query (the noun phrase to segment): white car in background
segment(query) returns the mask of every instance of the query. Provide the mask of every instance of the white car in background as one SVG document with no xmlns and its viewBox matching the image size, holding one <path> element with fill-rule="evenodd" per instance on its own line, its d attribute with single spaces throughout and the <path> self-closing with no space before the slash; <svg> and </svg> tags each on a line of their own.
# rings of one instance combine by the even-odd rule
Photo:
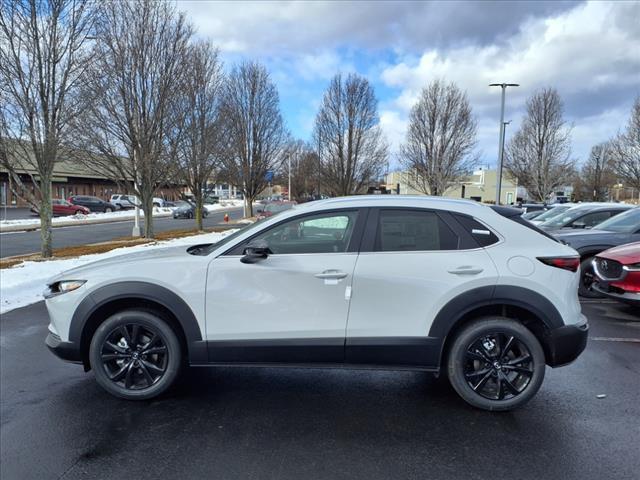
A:
<svg viewBox="0 0 640 480">
<path fill-rule="evenodd" d="M 522 405 L 534 396 L 543 381 L 546 365 L 557 366 L 572 362 L 586 346 L 588 326 L 577 298 L 580 260 L 575 250 L 560 243 L 520 217 L 520 210 L 503 207 L 491 207 L 470 201 L 428 197 L 377 195 L 331 199 L 303 204 L 240 230 L 217 243 L 149 251 L 116 257 L 68 271 L 50 281 L 45 297 L 50 320 L 47 344 L 56 355 L 94 370 L 97 382 L 112 395 L 127 399 L 149 399 L 162 393 L 174 383 L 183 363 L 198 366 L 225 365 L 413 369 L 447 375 L 456 392 L 471 405 L 488 410 L 508 410 Z"/>
</svg>

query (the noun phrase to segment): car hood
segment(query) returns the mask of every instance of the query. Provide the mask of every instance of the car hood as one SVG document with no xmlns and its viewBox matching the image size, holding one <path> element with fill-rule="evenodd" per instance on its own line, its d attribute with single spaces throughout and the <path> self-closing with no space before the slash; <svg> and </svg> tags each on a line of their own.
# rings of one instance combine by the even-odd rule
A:
<svg viewBox="0 0 640 480">
<path fill-rule="evenodd" d="M 622 233 L 603 230 L 591 229 L 593 230 L 582 230 L 578 231 L 572 230 L 560 230 L 551 233 L 559 240 L 566 243 L 575 248 L 579 248 L 591 245 L 607 245 L 612 246 L 621 244 L 629 241 L 629 233 Z"/>
<path fill-rule="evenodd" d="M 136 252 L 118 255 L 93 262 L 68 270 L 54 277 L 47 282 L 48 284 L 63 279 L 71 279 L 84 280 L 116 265 L 126 263 L 128 264 L 149 261 L 157 262 L 157 261 L 183 257 L 191 257 L 187 250 L 190 245 L 180 245 L 182 246 L 159 248 L 150 248 Z"/>
<path fill-rule="evenodd" d="M 640 262 L 640 242 L 636 242 L 612 248 L 600 253 L 598 256 L 618 261 L 623 264 L 630 264 Z"/>
</svg>

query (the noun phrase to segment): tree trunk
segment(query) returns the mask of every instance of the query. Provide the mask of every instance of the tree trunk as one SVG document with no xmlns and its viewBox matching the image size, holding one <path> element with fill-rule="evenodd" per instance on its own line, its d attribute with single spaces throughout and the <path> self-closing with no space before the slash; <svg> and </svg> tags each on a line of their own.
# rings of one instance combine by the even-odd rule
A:
<svg viewBox="0 0 640 480">
<path fill-rule="evenodd" d="M 199 192 L 196 192 L 194 196 L 196 205 L 195 212 L 196 226 L 198 231 L 203 231 L 203 196 L 200 190 Z"/>
<path fill-rule="evenodd" d="M 253 202 L 254 198 L 250 198 L 246 195 L 244 195 L 244 217 L 246 218 L 253 217 Z"/>
<path fill-rule="evenodd" d="M 52 255 L 52 207 L 51 192 L 52 186 L 50 181 L 42 179 L 40 187 L 41 200 L 39 212 L 41 227 L 41 255 L 45 258 L 50 258 Z"/>
<path fill-rule="evenodd" d="M 154 238 L 153 221 L 153 193 L 150 194 L 144 196 L 146 197 L 142 199 L 142 206 L 144 214 L 145 220 L 144 238 Z"/>
</svg>

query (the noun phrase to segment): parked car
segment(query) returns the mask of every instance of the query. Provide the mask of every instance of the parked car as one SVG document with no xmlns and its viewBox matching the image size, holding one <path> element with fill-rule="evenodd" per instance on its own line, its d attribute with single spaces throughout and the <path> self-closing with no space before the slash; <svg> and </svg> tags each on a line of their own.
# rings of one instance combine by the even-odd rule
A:
<svg viewBox="0 0 640 480">
<path fill-rule="evenodd" d="M 123 209 L 123 210 L 135 208 L 137 201 L 136 197 L 128 195 L 116 194 L 111 196 L 110 201 L 113 205 L 115 205 L 117 209 Z"/>
<path fill-rule="evenodd" d="M 173 212 L 173 219 L 184 218 L 191 219 L 195 217 L 196 206 L 192 203 L 184 200 L 179 201 L 175 202 L 175 206 Z M 206 208 L 203 208 L 202 213 L 203 218 L 206 218 L 208 216 L 208 212 Z"/>
<path fill-rule="evenodd" d="M 265 206 L 261 208 L 259 207 L 257 211 L 257 220 L 261 220 L 272 216 L 278 213 L 288 210 L 292 208 L 296 205 L 296 202 L 286 201 L 277 201 L 275 202 L 268 202 Z"/>
<path fill-rule="evenodd" d="M 85 207 L 78 205 L 74 205 L 63 199 L 57 199 L 53 198 L 52 201 L 52 212 L 53 216 L 64 216 L 82 214 L 86 215 L 90 213 L 89 209 Z M 31 212 L 39 215 L 39 209 L 36 207 L 31 207 Z"/>
<path fill-rule="evenodd" d="M 618 204 L 609 204 L 587 205 L 582 205 L 572 208 L 561 214 L 539 225 L 540 228 L 547 231 L 556 231 L 564 229 L 589 229 L 606 220 L 633 207 L 632 205 Z"/>
<path fill-rule="evenodd" d="M 549 207 L 544 203 L 522 203 L 515 206 L 522 209 L 524 214 L 537 211 L 546 211 Z"/>
<path fill-rule="evenodd" d="M 606 220 L 589 230 L 578 230 L 562 231 L 554 235 L 557 239 L 578 251 L 581 259 L 581 279 L 579 287 L 579 295 L 586 297 L 600 297 L 599 293 L 591 289 L 594 278 L 593 265 L 592 260 L 595 255 L 612 247 L 633 242 L 640 241 L 640 207 L 635 207 Z"/>
<path fill-rule="evenodd" d="M 109 393 L 125 399 L 147 400 L 164 392 L 176 381 L 183 359 L 192 365 L 229 365 L 328 366 L 361 368 L 414 369 L 447 375 L 454 389 L 470 404 L 486 410 L 508 410 L 524 404 L 536 394 L 545 376 L 545 365 L 558 366 L 572 362 L 585 348 L 589 328 L 577 297 L 579 258 L 577 253 L 521 218 L 518 209 L 433 197 L 379 195 L 338 198 L 304 204 L 241 229 L 216 243 L 151 250 L 107 259 L 65 272 L 47 282 L 46 303 L 50 318 L 47 345 L 55 354 L 93 369 L 97 382 Z"/>
<path fill-rule="evenodd" d="M 603 295 L 640 307 L 640 241 L 606 250 L 597 255 L 593 261 L 596 278 L 592 288 Z"/>
<path fill-rule="evenodd" d="M 525 213 L 522 214 L 522 217 L 527 220 L 532 220 L 538 217 L 542 214 L 546 212 L 547 210 L 540 209 L 542 210 L 537 210 L 529 211 Z"/>
<path fill-rule="evenodd" d="M 533 219 L 529 219 L 534 225 L 539 225 L 561 214 L 574 207 L 580 204 L 565 203 L 567 204 L 555 204 L 551 205 L 549 209 L 545 211 L 538 216 Z"/>
<path fill-rule="evenodd" d="M 152 201 L 154 207 L 167 207 L 167 201 L 166 201 L 162 198 L 158 197 L 154 197 Z"/>
<path fill-rule="evenodd" d="M 68 198 L 68 202 L 75 205 L 79 205 L 83 206 L 87 208 L 93 212 L 102 212 L 106 213 L 116 211 L 116 206 L 111 203 L 94 196 L 76 195 Z"/>
</svg>

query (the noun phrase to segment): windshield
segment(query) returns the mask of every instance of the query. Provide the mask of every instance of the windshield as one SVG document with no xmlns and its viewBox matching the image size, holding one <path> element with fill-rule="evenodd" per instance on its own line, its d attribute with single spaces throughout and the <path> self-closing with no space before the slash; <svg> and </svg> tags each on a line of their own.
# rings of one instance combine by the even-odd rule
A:
<svg viewBox="0 0 640 480">
<path fill-rule="evenodd" d="M 191 207 L 191 205 L 190 203 L 185 201 L 180 200 L 175 202 L 175 206 L 181 208 L 187 208 Z"/>
<path fill-rule="evenodd" d="M 544 222 L 541 226 L 548 227 L 561 227 L 583 215 L 585 213 L 593 209 L 593 207 L 580 206 L 582 207 L 576 207 L 570 208 L 564 212 Z"/>
<path fill-rule="evenodd" d="M 544 222 L 559 215 L 574 207 L 570 205 L 563 205 L 559 206 L 553 207 L 536 217 L 535 218 L 536 221 L 540 221 Z"/>
<path fill-rule="evenodd" d="M 640 228 L 640 208 L 634 208 L 604 221 L 595 227 L 599 230 L 603 230 L 621 233 L 630 233 L 634 232 Z"/>
</svg>

